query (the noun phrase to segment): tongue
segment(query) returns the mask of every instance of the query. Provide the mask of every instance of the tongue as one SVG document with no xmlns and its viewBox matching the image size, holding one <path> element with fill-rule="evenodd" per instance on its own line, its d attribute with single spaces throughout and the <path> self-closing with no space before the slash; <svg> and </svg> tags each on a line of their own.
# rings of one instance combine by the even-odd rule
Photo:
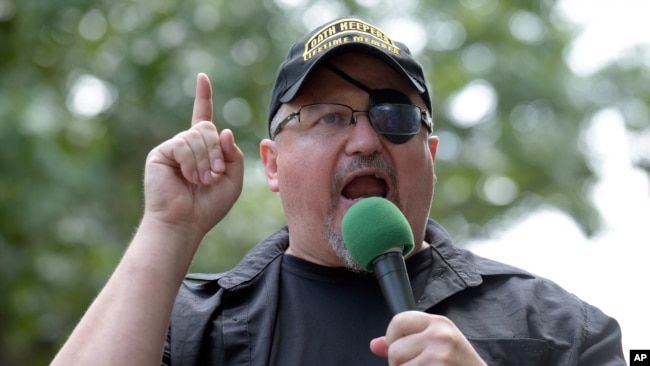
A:
<svg viewBox="0 0 650 366">
<path fill-rule="evenodd" d="M 384 197 L 386 192 L 385 182 L 384 181 L 373 176 L 368 175 L 368 176 L 357 177 L 344 188 L 342 194 L 349 199 L 355 199 L 374 196 Z"/>
</svg>

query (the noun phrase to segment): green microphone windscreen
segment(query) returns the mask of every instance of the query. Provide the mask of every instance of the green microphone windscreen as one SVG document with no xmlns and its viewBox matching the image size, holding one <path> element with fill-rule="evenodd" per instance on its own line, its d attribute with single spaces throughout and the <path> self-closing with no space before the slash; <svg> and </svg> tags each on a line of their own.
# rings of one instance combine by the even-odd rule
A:
<svg viewBox="0 0 650 366">
<path fill-rule="evenodd" d="M 344 216 L 342 222 L 342 234 L 347 247 L 352 257 L 357 263 L 368 271 L 372 271 L 372 261 L 378 256 L 395 247 L 404 246 L 403 254 L 407 255 L 414 249 L 413 233 L 407 220 L 400 210 L 391 201 L 378 197 L 370 197 L 361 200 L 350 207 Z"/>
</svg>

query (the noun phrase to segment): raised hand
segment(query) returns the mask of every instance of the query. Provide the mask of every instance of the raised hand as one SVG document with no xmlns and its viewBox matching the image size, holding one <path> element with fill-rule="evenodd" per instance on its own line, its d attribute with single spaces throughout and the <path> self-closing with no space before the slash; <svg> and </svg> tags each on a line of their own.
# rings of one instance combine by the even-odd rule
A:
<svg viewBox="0 0 650 366">
<path fill-rule="evenodd" d="M 123 257 L 110 279 L 92 304 L 51 365 L 141 365 L 160 364 L 164 343 L 175 298 L 202 237 L 226 215 L 241 193 L 243 176 L 243 154 L 236 145 L 231 131 L 223 130 L 220 134 L 212 121 L 212 94 L 209 80 L 205 74 L 198 74 L 197 85 L 191 127 L 153 149 L 148 156 L 145 168 L 145 210 L 142 221 Z"/>
<path fill-rule="evenodd" d="M 212 91 L 208 77 L 204 74 L 198 74 L 197 79 L 196 93 L 191 123 L 191 127 L 159 145 L 149 153 L 145 168 L 145 219 L 156 219 L 168 225 L 180 234 L 202 237 L 228 213 L 242 191 L 243 171 L 243 154 L 235 143 L 232 132 L 226 129 L 219 133 L 213 121 Z"/>
</svg>

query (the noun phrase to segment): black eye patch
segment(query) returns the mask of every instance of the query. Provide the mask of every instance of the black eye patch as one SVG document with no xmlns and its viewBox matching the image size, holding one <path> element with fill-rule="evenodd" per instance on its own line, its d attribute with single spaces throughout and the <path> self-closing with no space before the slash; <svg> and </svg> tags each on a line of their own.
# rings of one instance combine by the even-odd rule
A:
<svg viewBox="0 0 650 366">
<path fill-rule="evenodd" d="M 369 94 L 369 105 L 370 103 L 369 116 L 374 128 L 383 135 L 386 139 L 395 144 L 401 144 L 406 142 L 412 138 L 419 130 L 422 119 L 421 110 L 415 106 L 408 96 L 398 90 L 392 89 L 377 89 L 373 90 L 350 76 L 335 66 L 327 62 L 324 66 L 345 80 L 363 90 Z M 384 106 L 392 106 L 394 107 L 382 108 Z M 413 108 L 403 108 L 410 105 Z"/>
<path fill-rule="evenodd" d="M 392 89 L 376 89 L 368 91 L 370 99 L 370 108 L 377 105 L 384 104 L 406 104 L 411 105 L 413 104 L 409 97 L 400 91 Z M 383 134 L 391 143 L 398 144 L 405 143 L 413 137 L 412 135 L 405 135 Z"/>
</svg>

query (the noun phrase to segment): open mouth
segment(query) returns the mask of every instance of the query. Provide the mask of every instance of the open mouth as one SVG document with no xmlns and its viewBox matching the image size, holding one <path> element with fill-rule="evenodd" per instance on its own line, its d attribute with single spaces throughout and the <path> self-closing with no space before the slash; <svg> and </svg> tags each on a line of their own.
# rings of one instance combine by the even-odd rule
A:
<svg viewBox="0 0 650 366">
<path fill-rule="evenodd" d="M 380 197 L 387 198 L 389 189 L 386 179 L 376 174 L 366 174 L 364 175 L 359 175 L 351 179 L 344 187 L 342 191 L 342 196 L 347 199 L 352 200 L 357 200 L 369 197 Z"/>
</svg>

